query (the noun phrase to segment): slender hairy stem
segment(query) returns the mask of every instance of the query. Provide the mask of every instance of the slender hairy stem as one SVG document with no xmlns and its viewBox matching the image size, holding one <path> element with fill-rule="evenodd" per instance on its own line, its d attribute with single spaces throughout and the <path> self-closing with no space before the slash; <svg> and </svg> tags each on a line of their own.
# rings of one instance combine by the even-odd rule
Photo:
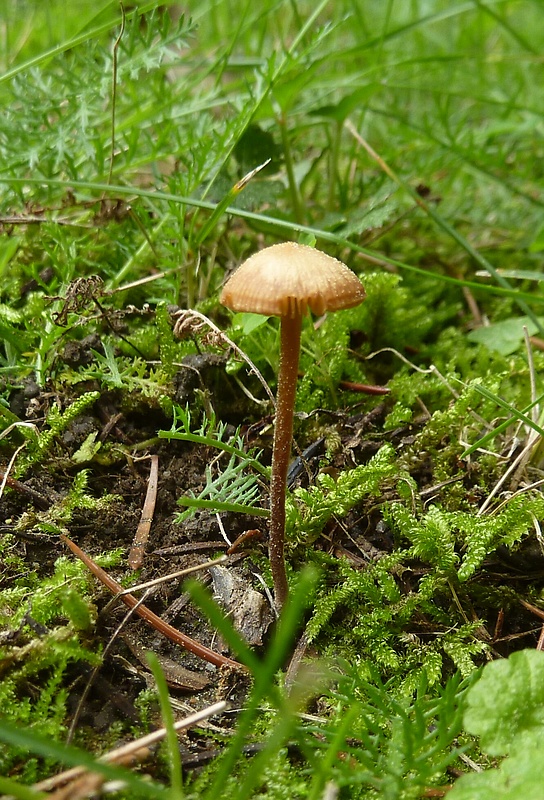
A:
<svg viewBox="0 0 544 800">
<path fill-rule="evenodd" d="M 270 524 L 269 557 L 273 580 L 276 605 L 280 610 L 287 598 L 288 588 L 284 557 L 286 476 L 291 453 L 294 409 L 300 349 L 301 318 L 299 314 L 293 318 L 281 316 L 281 346 L 277 396 L 270 493 Z"/>
</svg>

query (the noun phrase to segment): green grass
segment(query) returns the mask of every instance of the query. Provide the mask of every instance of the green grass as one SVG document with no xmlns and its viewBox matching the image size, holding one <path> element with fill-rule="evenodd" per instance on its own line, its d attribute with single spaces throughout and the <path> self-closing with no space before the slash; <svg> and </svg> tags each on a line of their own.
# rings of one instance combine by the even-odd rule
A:
<svg viewBox="0 0 544 800">
<path fill-rule="evenodd" d="M 296 585 L 302 563 L 313 562 L 312 601 L 295 603 L 285 645 L 273 640 L 263 657 L 268 685 L 256 680 L 236 733 L 220 761 L 184 779 L 163 769 L 155 779 L 167 797 L 210 797 L 227 782 L 236 798 L 319 798 L 331 780 L 343 797 L 405 800 L 454 781 L 447 769 L 465 747 L 488 764 L 461 724 L 466 690 L 479 666 L 498 654 L 488 637 L 501 610 L 516 619 L 520 599 L 538 603 L 543 583 L 528 570 L 525 583 L 499 579 L 494 555 L 541 543 L 542 350 L 526 351 L 522 324 L 544 339 L 540 272 L 544 247 L 541 59 L 544 45 L 540 0 L 431 0 L 207 2 L 163 5 L 154 0 L 129 5 L 123 27 L 119 2 L 4 0 L 0 15 L 0 365 L 0 461 L 20 480 L 58 474 L 64 493 L 49 511 L 1 518 L 13 530 L 1 533 L 0 614 L 2 633 L 24 623 L 20 597 L 47 598 L 50 586 L 93 611 L 94 595 L 81 576 L 36 574 L 26 560 L 19 532 L 52 535 L 72 524 L 74 510 L 100 501 L 87 495 L 87 475 L 101 474 L 125 460 L 125 448 L 100 439 L 97 428 L 72 445 L 66 435 L 75 418 L 91 414 L 96 397 L 113 397 L 125 414 L 143 413 L 159 420 L 150 440 L 133 442 L 135 451 L 182 439 L 186 448 L 205 444 L 230 454 L 207 502 L 222 510 L 255 505 L 267 473 L 259 452 L 243 453 L 240 437 L 227 440 L 224 426 L 255 422 L 270 412 L 240 392 L 241 409 L 230 407 L 221 391 L 199 386 L 190 396 L 192 420 L 173 386 L 181 359 L 201 352 L 224 353 L 219 343 L 195 328 L 182 340 L 173 337 L 170 304 L 206 313 L 243 350 L 274 388 L 278 334 L 276 322 L 229 315 L 217 300 L 226 273 L 258 247 L 285 239 L 309 242 L 345 260 L 361 277 L 369 295 L 364 305 L 329 317 L 317 330 L 304 326 L 296 436 L 302 448 L 323 435 L 326 441 L 321 473 L 309 489 L 296 489 L 288 499 L 290 581 Z M 61 748 L 68 715 L 69 663 L 96 659 L 100 640 L 90 641 L 45 598 L 47 637 L 22 629 L 31 659 L 22 666 L 6 635 L 0 655 L 9 664 L 1 691 L 29 738 L 22 742 L 4 733 L 0 759 L 13 780 L 0 789 L 28 798 L 26 786 L 60 761 L 77 764 L 78 751 Z M 281 687 L 283 660 L 303 623 L 321 658 L 313 718 L 298 717 L 304 698 L 292 700 Z M 324 542 L 335 521 L 384 531 L 388 543 L 381 558 L 363 567 L 331 554 Z M 372 450 L 365 452 L 352 429 L 352 461 L 340 461 L 340 412 L 368 414 L 384 400 L 341 390 L 340 381 L 384 384 L 391 390 L 383 416 L 362 433 Z M 228 358 L 225 377 L 266 402 L 262 387 L 234 355 Z M 22 689 L 42 673 L 49 704 L 32 702 Z M 499 652 L 536 643 L 512 623 L 512 641 Z M 207 612 L 235 649 L 243 647 L 202 597 Z M 237 182 L 270 157 L 271 162 L 240 191 Z M 34 383 L 48 399 L 34 406 L 27 395 Z M 33 747 L 38 757 L 23 765 L 20 747 Z M 264 749 L 250 760 L 242 753 L 257 740 Z M 157 437 L 187 413 L 181 430 Z M 234 480 L 247 471 L 240 502 Z M 257 567 L 269 582 L 268 564 L 261 557 Z M 245 653 L 257 677 L 257 656 Z M 532 628 L 528 616 L 517 627 Z"/>
</svg>

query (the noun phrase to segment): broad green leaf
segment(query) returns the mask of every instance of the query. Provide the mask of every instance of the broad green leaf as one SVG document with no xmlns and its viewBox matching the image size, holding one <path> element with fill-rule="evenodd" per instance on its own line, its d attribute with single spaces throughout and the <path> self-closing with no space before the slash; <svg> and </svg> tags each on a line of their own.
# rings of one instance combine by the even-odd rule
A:
<svg viewBox="0 0 544 800">
<path fill-rule="evenodd" d="M 264 315 L 247 312 L 241 312 L 234 315 L 233 320 L 233 326 L 242 328 L 244 335 L 248 335 L 268 322 L 269 317 Z"/>
<path fill-rule="evenodd" d="M 542 748 L 536 740 L 529 746 L 518 753 L 517 757 L 505 759 L 499 768 L 463 776 L 456 783 L 452 791 L 448 795 L 448 800 L 542 800 L 543 793 L 541 767 L 542 755 Z"/>
<path fill-rule="evenodd" d="M 505 320 L 485 327 L 481 327 L 469 333 L 467 338 L 473 342 L 483 344 L 491 350 L 497 351 L 503 355 L 509 355 L 519 349 L 523 342 L 524 333 L 522 328 L 527 327 L 529 335 L 534 335 L 538 330 L 536 325 L 526 316 L 522 316 Z"/>
<path fill-rule="evenodd" d="M 519 749 L 520 736 L 526 741 L 528 733 L 534 741 L 544 736 L 544 652 L 524 650 L 512 654 L 508 659 L 492 662 L 485 667 L 481 678 L 468 693 L 464 723 L 468 732 L 480 737 L 482 749 L 491 755 L 503 755 Z"/>
<path fill-rule="evenodd" d="M 479 681 L 471 687 L 467 693 L 464 726 L 468 733 L 479 736 L 482 750 L 493 756 L 508 755 L 498 768 L 464 776 L 458 780 L 448 797 L 452 800 L 517 800 L 541 800 L 543 795 L 541 770 L 542 754 L 541 744 L 544 734 L 544 653 L 532 650 L 524 650 L 512 654 L 508 659 L 492 662 L 485 667 Z"/>
</svg>

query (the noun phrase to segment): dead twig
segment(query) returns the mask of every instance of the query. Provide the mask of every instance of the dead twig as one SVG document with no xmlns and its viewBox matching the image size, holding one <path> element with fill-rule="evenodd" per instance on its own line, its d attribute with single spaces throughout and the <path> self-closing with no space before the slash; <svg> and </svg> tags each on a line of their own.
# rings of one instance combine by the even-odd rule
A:
<svg viewBox="0 0 544 800">
<path fill-rule="evenodd" d="M 544 620 L 544 611 L 541 609 L 519 598 L 519 602 L 529 611 L 540 619 Z"/>
<path fill-rule="evenodd" d="M 227 555 L 231 555 L 237 551 L 250 540 L 255 542 L 255 540 L 259 541 L 263 539 L 263 534 L 260 530 L 256 529 L 251 529 L 245 531 L 237 537 L 237 538 L 230 546 L 227 550 Z"/>
<path fill-rule="evenodd" d="M 220 667 L 224 666 L 237 670 L 246 671 L 246 667 L 240 663 L 213 651 L 204 645 L 181 632 L 167 623 L 144 605 L 139 605 L 138 599 L 131 594 L 125 594 L 123 588 L 101 568 L 82 550 L 71 540 L 66 535 L 61 534 L 61 539 L 72 551 L 109 590 L 114 595 L 119 595 L 121 600 L 130 608 L 134 608 L 136 613 L 154 628 L 172 641 L 206 661 Z"/>
<path fill-rule="evenodd" d="M 544 340 L 541 338 L 535 336 L 531 336 L 530 339 L 532 346 L 541 351 L 544 351 Z"/>
<path fill-rule="evenodd" d="M 469 287 L 463 286 L 462 291 L 466 302 L 475 323 L 478 327 L 483 325 L 483 320 L 482 315 L 476 300 L 472 292 Z M 463 277 L 459 274 L 454 276 L 460 279 Z"/>
<path fill-rule="evenodd" d="M 229 559 L 225 555 L 212 560 L 186 568 L 134 586 L 129 589 L 121 591 L 121 595 L 144 589 L 148 589 L 153 587 L 190 574 L 207 569 L 213 566 L 223 563 Z"/>
<path fill-rule="evenodd" d="M 227 549 L 231 544 L 223 541 L 203 541 L 201 542 L 190 542 L 183 544 L 170 546 L 154 550 L 152 555 L 165 556 L 169 556 L 178 555 L 202 551 L 203 550 L 210 550 Z"/>
<path fill-rule="evenodd" d="M 339 387 L 346 390 L 371 395 L 385 395 L 390 393 L 390 389 L 386 387 L 374 385 L 370 385 L 347 381 L 339 381 Z"/>
<path fill-rule="evenodd" d="M 166 728 L 161 728 L 147 735 L 106 753 L 97 760 L 104 763 L 115 764 L 127 763 L 131 761 L 139 760 L 149 752 L 149 748 L 164 738 L 166 734 Z M 51 791 L 90 774 L 85 767 L 75 767 L 38 783 L 32 787 L 37 791 Z M 196 725 L 208 718 L 221 712 L 226 708 L 226 701 L 220 701 L 200 711 L 190 715 L 174 723 L 174 730 L 180 731 Z"/>
<path fill-rule="evenodd" d="M 23 483 L 9 476 L 7 472 L 0 471 L 0 498 L 4 487 L 4 485 L 20 493 L 25 495 L 32 501 L 34 505 L 43 510 L 49 509 L 51 503 L 45 496 Z"/>
<path fill-rule="evenodd" d="M 134 540 L 129 554 L 128 563 L 133 570 L 139 569 L 143 563 L 145 547 L 148 541 L 150 529 L 153 518 L 157 496 L 159 459 L 156 454 L 151 457 L 151 464 L 146 495 L 139 524 L 138 525 Z"/>
</svg>

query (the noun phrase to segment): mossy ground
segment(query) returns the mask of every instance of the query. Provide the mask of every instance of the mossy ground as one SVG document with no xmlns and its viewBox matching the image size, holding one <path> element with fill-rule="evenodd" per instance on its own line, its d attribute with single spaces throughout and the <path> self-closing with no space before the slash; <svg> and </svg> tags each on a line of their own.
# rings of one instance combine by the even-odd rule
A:
<svg viewBox="0 0 544 800">
<path fill-rule="evenodd" d="M 121 40 L 117 5 L 82 3 L 80 20 L 58 0 L 54 12 L 32 2 L 28 38 L 10 3 L 2 13 L 8 58 L 0 82 L 3 199 L 0 222 L 0 456 L 6 481 L 0 501 L 0 707 L 16 725 L 62 743 L 77 713 L 75 742 L 96 754 L 160 721 L 145 650 L 160 656 L 178 710 L 227 699 L 233 713 L 181 740 L 189 795 L 211 797 L 227 774 L 232 797 L 319 798 L 331 780 L 344 797 L 409 798 L 454 781 L 463 691 L 482 664 L 538 644 L 544 575 L 541 424 L 542 324 L 539 268 L 543 245 L 538 167 L 542 146 L 533 129 L 543 92 L 534 70 L 541 42 L 537 3 L 504 2 L 495 7 L 411 3 L 411 11 L 384 4 L 269 3 L 263 13 L 250 8 L 234 28 L 227 1 L 194 8 L 194 20 L 152 6 L 129 11 Z M 217 303 L 223 278 L 253 250 L 282 239 L 310 242 L 343 259 L 360 277 L 369 296 L 362 306 L 304 323 L 295 427 L 296 456 L 288 501 L 288 567 L 291 586 L 310 586 L 280 646 L 268 617 L 253 625 L 254 647 L 273 688 L 217 671 L 137 621 L 122 622 L 126 611 L 67 550 L 58 537 L 65 533 L 124 585 L 151 580 L 221 554 L 246 529 L 259 531 L 226 561 L 231 579 L 261 595 L 271 584 L 266 552 L 267 467 L 270 463 L 273 409 L 262 383 L 220 334 L 223 330 L 274 387 L 278 358 L 278 321 L 229 312 Z M 235 647 L 227 624 L 198 610 L 178 579 L 155 587 L 144 602 L 182 632 L 218 650 Z M 144 565 L 135 575 L 126 557 L 143 511 L 151 455 L 159 457 L 158 489 Z M 0 744 L 0 772 L 27 784 L 54 771 L 61 756 L 28 759 L 24 748 Z M 294 671 L 293 653 L 317 667 L 307 705 L 275 691 Z M 157 781 L 168 783 L 168 759 L 162 754 L 147 767 Z M 175 336 L 179 312 L 194 306 L 215 328 L 193 315 Z M 272 162 L 240 192 L 237 181 L 269 157 Z M 181 514 L 180 497 L 198 498 L 201 508 Z M 248 514 L 230 512 L 234 503 L 249 506 Z M 367 140 L 386 162 L 370 158 Z M 311 715 L 298 725 L 295 710 Z"/>
</svg>

